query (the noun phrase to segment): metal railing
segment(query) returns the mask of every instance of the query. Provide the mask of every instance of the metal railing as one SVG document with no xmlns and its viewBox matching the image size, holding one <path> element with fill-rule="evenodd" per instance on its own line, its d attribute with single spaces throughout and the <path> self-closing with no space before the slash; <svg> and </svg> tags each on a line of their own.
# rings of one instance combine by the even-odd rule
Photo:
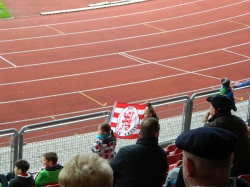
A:
<svg viewBox="0 0 250 187">
<path fill-rule="evenodd" d="M 59 159 L 59 163 L 63 164 L 68 158 L 70 156 L 76 153 L 90 151 L 90 147 L 93 143 L 96 133 L 98 125 L 104 122 L 109 122 L 111 115 L 111 111 L 100 112 L 52 121 L 36 124 L 29 125 L 22 127 L 19 133 L 14 129 L 0 130 L 1 146 L 1 160 L 1 173 L 6 173 L 12 171 L 14 161 L 21 158 L 28 160 L 31 166 L 29 171 L 34 172 L 41 166 L 41 158 L 43 153 L 51 151 L 57 152 Z M 213 90 L 204 92 L 196 93 L 190 97 L 186 95 L 157 101 L 151 102 L 157 110 L 157 114 L 160 119 L 160 129 L 159 143 L 161 146 L 165 146 L 175 140 L 178 135 L 185 131 L 199 127 L 203 125 L 202 121 L 204 117 L 209 110 L 210 104 L 206 101 L 206 97 L 213 95 L 218 94 L 220 90 Z M 250 105 L 249 90 L 250 86 L 237 89 L 242 91 L 237 94 L 237 97 L 244 98 L 244 101 L 237 101 L 236 105 L 238 110 L 235 114 L 243 119 L 249 127 L 250 125 Z M 137 140 L 118 139 L 117 142 L 116 151 L 118 151 L 120 147 L 135 143 Z"/>
<path fill-rule="evenodd" d="M 17 130 L 12 128 L 11 129 L 1 130 L 0 133 L 0 145 L 1 149 L 0 156 L 0 162 L 1 168 L 6 168 L 4 169 L 8 171 L 6 172 L 13 171 L 14 165 L 14 161 L 16 161 L 18 157 L 18 139 L 19 135 Z"/>
</svg>

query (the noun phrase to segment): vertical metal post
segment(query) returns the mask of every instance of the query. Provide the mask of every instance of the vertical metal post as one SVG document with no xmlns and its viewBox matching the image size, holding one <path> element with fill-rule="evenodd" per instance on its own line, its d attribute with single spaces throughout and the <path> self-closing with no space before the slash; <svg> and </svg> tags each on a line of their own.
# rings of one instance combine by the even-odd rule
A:
<svg viewBox="0 0 250 187">
<path fill-rule="evenodd" d="M 8 171 L 13 171 L 14 156 L 14 136 L 12 133 L 10 136 L 10 170 Z"/>
<path fill-rule="evenodd" d="M 247 119 L 247 126 L 250 127 L 250 95 L 249 93 L 248 106 Z"/>
</svg>

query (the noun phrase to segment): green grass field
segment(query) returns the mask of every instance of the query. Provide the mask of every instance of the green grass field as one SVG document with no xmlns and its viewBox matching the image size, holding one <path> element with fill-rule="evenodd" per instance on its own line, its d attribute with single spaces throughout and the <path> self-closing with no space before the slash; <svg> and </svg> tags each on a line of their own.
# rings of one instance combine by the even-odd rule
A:
<svg viewBox="0 0 250 187">
<path fill-rule="evenodd" d="M 10 18 L 11 16 L 11 15 L 3 3 L 2 0 L 0 0 L 0 19 L 5 18 Z"/>
</svg>

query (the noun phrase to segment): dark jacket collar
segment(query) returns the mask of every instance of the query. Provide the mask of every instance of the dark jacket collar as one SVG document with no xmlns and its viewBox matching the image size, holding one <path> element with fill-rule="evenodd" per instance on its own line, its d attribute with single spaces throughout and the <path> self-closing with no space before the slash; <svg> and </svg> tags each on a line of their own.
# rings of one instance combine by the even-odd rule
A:
<svg viewBox="0 0 250 187">
<path fill-rule="evenodd" d="M 59 164 L 54 165 L 49 167 L 44 168 L 48 171 L 55 171 L 63 168 L 63 166 Z"/>
<path fill-rule="evenodd" d="M 227 111 L 229 112 L 220 112 L 215 115 L 208 120 L 208 122 L 214 121 L 216 118 L 223 116 L 231 116 L 231 111 Z"/>
<path fill-rule="evenodd" d="M 149 146 L 158 146 L 158 138 L 138 138 L 136 144 L 141 144 Z"/>
</svg>

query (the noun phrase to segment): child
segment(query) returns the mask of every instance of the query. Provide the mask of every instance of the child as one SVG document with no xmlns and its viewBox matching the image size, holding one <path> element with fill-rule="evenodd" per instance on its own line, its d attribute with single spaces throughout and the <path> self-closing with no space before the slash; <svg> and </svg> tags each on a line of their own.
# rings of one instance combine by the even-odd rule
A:
<svg viewBox="0 0 250 187">
<path fill-rule="evenodd" d="M 17 160 L 14 164 L 14 172 L 16 176 L 12 179 L 9 182 L 9 187 L 18 187 L 22 186 L 27 187 L 33 187 L 34 183 L 34 181 L 33 177 L 29 174 L 27 172 L 30 166 L 28 162 L 25 160 L 19 159 L 21 160 Z"/>
<path fill-rule="evenodd" d="M 106 123 L 105 123 L 98 125 L 98 134 L 95 139 L 94 144 L 91 148 L 92 152 L 96 153 L 100 156 L 110 161 L 114 158 L 115 152 L 114 152 L 116 144 L 116 138 L 113 134 L 113 132 L 111 129 L 110 125 Z"/>
<path fill-rule="evenodd" d="M 35 186 L 38 187 L 42 187 L 44 184 L 49 183 L 53 183 L 58 182 L 58 176 L 60 171 L 62 170 L 63 166 L 59 164 L 57 164 L 58 158 L 57 154 L 53 152 L 49 152 L 42 155 L 42 161 L 44 168 L 40 168 L 42 169 L 34 176 L 35 182 Z"/>
<path fill-rule="evenodd" d="M 151 103 L 147 102 L 146 103 L 146 107 L 144 111 L 144 119 L 151 117 L 153 117 L 159 120 L 158 115 L 157 117 L 156 112 L 154 108 Z"/>
<path fill-rule="evenodd" d="M 234 97 L 233 93 L 233 89 L 230 84 L 230 80 L 226 78 L 222 78 L 221 81 L 221 85 L 220 92 L 221 94 L 226 96 L 232 101 L 233 107 L 233 111 L 237 111 L 237 109 L 235 105 Z"/>
</svg>

